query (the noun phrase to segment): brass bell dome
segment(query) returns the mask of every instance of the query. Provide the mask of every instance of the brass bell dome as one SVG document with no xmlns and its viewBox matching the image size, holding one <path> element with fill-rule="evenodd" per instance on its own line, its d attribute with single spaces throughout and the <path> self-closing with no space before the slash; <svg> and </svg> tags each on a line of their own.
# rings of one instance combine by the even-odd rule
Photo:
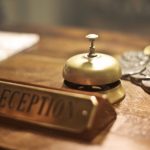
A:
<svg viewBox="0 0 150 150">
<path fill-rule="evenodd" d="M 66 80 L 73 83 L 85 85 L 103 85 L 112 83 L 120 79 L 121 77 L 121 69 L 119 63 L 112 57 L 108 55 L 104 54 L 95 53 L 95 57 L 89 57 L 87 53 L 83 53 L 85 54 L 81 54 L 74 56 L 67 60 L 66 64 L 65 65 L 63 75 L 65 80 Z"/>
<path fill-rule="evenodd" d="M 104 89 L 110 89 L 109 90 L 113 88 L 113 92 L 114 94 L 114 89 L 117 86 L 117 91 L 118 89 L 118 88 L 123 90 L 121 85 L 120 84 L 121 72 L 121 68 L 119 62 L 114 58 L 112 56 L 100 53 L 95 53 L 95 49 L 94 42 L 98 37 L 98 35 L 94 34 L 90 34 L 85 37 L 88 38 L 91 44 L 89 48 L 89 53 L 78 54 L 78 55 L 73 56 L 66 61 L 63 71 L 63 77 L 67 85 L 71 85 L 76 86 L 74 85 L 80 86 L 82 86 L 81 85 L 85 87 L 96 86 L 100 87 L 102 92 L 107 93 L 105 92 L 108 91 Z M 116 86 L 112 86 L 113 84 L 116 85 Z M 112 88 L 107 88 L 110 86 Z M 123 93 L 122 97 L 124 95 Z"/>
</svg>

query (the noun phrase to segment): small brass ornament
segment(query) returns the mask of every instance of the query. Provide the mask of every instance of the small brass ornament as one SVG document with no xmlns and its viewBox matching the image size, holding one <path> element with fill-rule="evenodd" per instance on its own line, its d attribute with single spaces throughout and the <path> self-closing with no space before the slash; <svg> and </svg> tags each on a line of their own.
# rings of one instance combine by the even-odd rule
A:
<svg viewBox="0 0 150 150">
<path fill-rule="evenodd" d="M 89 91 L 93 92 L 94 91 L 99 92 L 103 94 L 106 94 L 108 99 L 110 103 L 115 103 L 123 99 L 125 95 L 125 93 L 120 81 L 121 75 L 121 68 L 119 62 L 114 58 L 112 56 L 101 53 L 96 53 L 95 51 L 95 47 L 94 42 L 98 37 L 98 35 L 94 34 L 90 34 L 85 37 L 90 41 L 89 53 L 78 54 L 78 55 L 73 56 L 67 60 L 64 66 L 63 73 L 64 83 L 67 87 L 72 88 L 76 88 L 74 89 Z"/>
</svg>

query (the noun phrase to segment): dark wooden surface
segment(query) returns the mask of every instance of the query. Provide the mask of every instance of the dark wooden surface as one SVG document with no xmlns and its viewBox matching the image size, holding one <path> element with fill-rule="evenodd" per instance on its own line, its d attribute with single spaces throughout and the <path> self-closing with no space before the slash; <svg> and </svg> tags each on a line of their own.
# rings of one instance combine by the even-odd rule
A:
<svg viewBox="0 0 150 150">
<path fill-rule="evenodd" d="M 87 33 L 94 32 L 100 34 L 101 38 L 97 41 L 96 45 L 97 49 L 102 49 L 101 52 L 112 54 L 120 54 L 127 50 L 136 49 L 140 49 L 149 44 L 150 37 L 146 34 L 125 32 L 117 31 L 81 29 L 73 28 L 51 28 L 47 29 L 35 28 L 28 28 L 18 27 L 11 30 L 13 31 L 35 32 L 40 34 L 41 38 L 40 42 L 31 48 L 8 59 L 0 63 L 0 78 L 10 79 L 16 81 L 21 81 L 34 84 L 62 88 L 63 83 L 62 72 L 63 65 L 68 57 L 78 53 L 86 52 L 89 43 L 83 38 Z M 25 127 L 17 126 L 10 121 L 6 122 L 0 122 L 0 147 L 5 148 L 19 149 L 54 150 L 86 150 L 84 149 L 91 150 L 121 150 L 150 150 L 150 95 L 145 92 L 139 87 L 127 81 L 121 81 L 126 91 L 126 96 L 124 100 L 114 106 L 117 113 L 117 118 L 111 127 L 107 128 L 101 132 L 91 141 L 87 142 L 67 136 L 64 134 L 60 134 L 53 131 L 33 128 L 32 130 L 27 124 Z M 1 30 L 10 30 L 9 28 L 1 28 Z"/>
</svg>

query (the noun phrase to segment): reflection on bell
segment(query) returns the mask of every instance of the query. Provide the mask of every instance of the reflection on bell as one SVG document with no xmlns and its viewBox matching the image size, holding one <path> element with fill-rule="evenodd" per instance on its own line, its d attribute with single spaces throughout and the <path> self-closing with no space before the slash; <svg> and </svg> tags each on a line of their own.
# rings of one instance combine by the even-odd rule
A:
<svg viewBox="0 0 150 150">
<path fill-rule="evenodd" d="M 90 91 L 95 91 L 106 94 L 108 99 L 111 103 L 115 103 L 120 100 L 124 98 L 125 94 L 125 93 L 120 81 L 121 75 L 121 68 L 117 60 L 111 56 L 105 54 L 99 53 L 95 53 L 95 49 L 94 42 L 97 37 L 98 39 L 98 35 L 94 34 L 90 34 L 85 37 L 90 41 L 91 44 L 89 48 L 89 53 L 85 53 L 76 55 L 68 59 L 65 64 L 63 71 L 64 82 L 66 86 L 77 89 L 81 90 Z"/>
</svg>

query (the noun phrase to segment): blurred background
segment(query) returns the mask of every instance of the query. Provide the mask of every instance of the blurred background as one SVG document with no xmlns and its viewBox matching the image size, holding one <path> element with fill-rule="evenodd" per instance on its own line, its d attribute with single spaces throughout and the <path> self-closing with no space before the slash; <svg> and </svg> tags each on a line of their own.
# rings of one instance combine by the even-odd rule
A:
<svg viewBox="0 0 150 150">
<path fill-rule="evenodd" d="M 150 0 L 92 0 L 0 0 L 0 25 L 6 25 L 13 26 L 17 25 L 30 26 L 30 25 L 35 26 L 74 26 L 81 27 L 100 28 L 104 28 L 117 30 L 121 29 L 126 30 L 136 31 L 136 29 L 141 29 L 147 33 L 149 29 L 150 23 Z"/>
</svg>

